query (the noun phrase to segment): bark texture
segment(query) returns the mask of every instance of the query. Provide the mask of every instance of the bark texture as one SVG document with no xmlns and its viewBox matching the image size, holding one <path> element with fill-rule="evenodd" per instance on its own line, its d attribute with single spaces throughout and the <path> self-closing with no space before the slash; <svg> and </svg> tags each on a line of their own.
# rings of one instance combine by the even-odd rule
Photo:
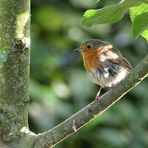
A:
<svg viewBox="0 0 148 148">
<path fill-rule="evenodd" d="M 22 143 L 24 148 L 27 143 L 28 143 L 25 139 L 31 140 L 27 137 L 33 137 L 31 133 L 29 132 L 28 127 L 28 112 L 29 94 L 28 90 L 29 78 L 30 52 L 29 47 L 30 49 L 30 29 L 29 31 L 30 25 L 30 0 L 1 0 L 0 3 L 0 147 L 21 147 Z"/>
</svg>

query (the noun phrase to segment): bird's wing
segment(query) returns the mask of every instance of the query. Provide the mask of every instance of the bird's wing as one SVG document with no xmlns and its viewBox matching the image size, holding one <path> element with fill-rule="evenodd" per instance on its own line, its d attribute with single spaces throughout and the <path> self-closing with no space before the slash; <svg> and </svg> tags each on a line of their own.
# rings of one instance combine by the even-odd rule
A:
<svg viewBox="0 0 148 148">
<path fill-rule="evenodd" d="M 122 56 L 121 52 L 114 47 L 111 49 L 114 53 L 115 53 L 120 56 Z"/>
</svg>

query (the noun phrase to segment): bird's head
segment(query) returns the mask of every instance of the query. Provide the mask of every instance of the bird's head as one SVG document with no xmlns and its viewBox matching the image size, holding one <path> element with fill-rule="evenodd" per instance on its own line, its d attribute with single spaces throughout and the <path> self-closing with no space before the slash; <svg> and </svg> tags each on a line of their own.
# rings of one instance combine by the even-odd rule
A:
<svg viewBox="0 0 148 148">
<path fill-rule="evenodd" d="M 112 45 L 109 43 L 102 41 L 98 39 L 92 39 L 90 40 L 89 40 L 84 43 L 78 48 L 74 49 L 77 51 L 80 51 L 82 55 L 86 55 L 91 54 L 100 53 L 101 55 L 101 53 L 106 51 L 112 48 Z"/>
</svg>

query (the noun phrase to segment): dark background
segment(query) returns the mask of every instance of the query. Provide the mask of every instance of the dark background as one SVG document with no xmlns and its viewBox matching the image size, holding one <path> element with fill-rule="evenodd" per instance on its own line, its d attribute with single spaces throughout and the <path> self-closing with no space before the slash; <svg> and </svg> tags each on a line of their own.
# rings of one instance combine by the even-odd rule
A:
<svg viewBox="0 0 148 148">
<path fill-rule="evenodd" d="M 119 0 L 103 0 L 98 3 L 94 0 L 32 0 L 31 33 L 32 38 L 31 57 L 31 71 L 30 94 L 31 100 L 29 110 L 29 122 L 31 130 L 36 133 L 43 132 L 53 127 L 66 119 L 78 111 L 89 103 L 94 99 L 99 87 L 90 81 L 85 71 L 82 63 L 82 59 L 79 53 L 75 53 L 73 49 L 79 46 L 83 42 L 91 38 L 98 38 L 109 42 L 118 48 L 119 48 L 123 55 L 131 62 L 133 66 L 137 65 L 147 53 L 147 45 L 145 40 L 140 36 L 136 41 L 132 36 L 130 19 L 127 13 L 122 20 L 116 24 L 94 25 L 91 29 L 81 25 L 82 14 L 88 9 L 93 8 L 101 8 L 107 5 L 119 2 Z M 92 121 L 76 133 L 59 144 L 54 148 L 120 148 L 124 147 L 131 148 L 148 148 L 148 82 L 146 79 L 142 83 L 131 91 L 102 115 Z"/>
</svg>

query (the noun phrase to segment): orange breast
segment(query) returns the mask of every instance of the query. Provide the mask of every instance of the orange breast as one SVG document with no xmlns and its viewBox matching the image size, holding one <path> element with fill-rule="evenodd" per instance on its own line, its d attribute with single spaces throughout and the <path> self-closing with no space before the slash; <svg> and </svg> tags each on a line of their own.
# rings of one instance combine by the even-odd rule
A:
<svg viewBox="0 0 148 148">
<path fill-rule="evenodd" d="M 81 53 L 83 57 L 84 65 L 87 71 L 91 71 L 93 69 L 97 68 L 99 65 L 98 54 L 95 52 L 90 52 L 92 53 L 88 52 L 84 51 L 86 52 Z"/>
</svg>

